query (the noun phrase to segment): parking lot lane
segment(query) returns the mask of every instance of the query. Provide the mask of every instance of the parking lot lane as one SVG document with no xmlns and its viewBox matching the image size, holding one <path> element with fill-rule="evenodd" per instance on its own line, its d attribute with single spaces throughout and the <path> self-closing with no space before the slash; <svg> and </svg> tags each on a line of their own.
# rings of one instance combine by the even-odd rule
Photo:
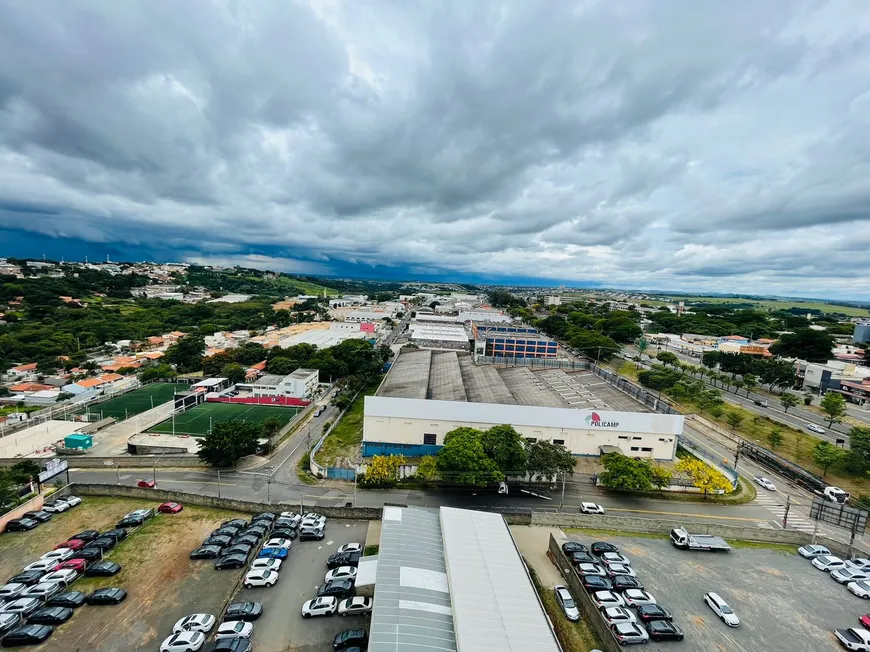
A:
<svg viewBox="0 0 870 652">
<path fill-rule="evenodd" d="M 353 542 L 364 542 L 368 525 L 367 521 L 350 521 L 331 519 L 327 522 L 326 537 L 321 541 L 294 541 L 289 555 L 282 565 L 279 582 L 271 588 L 241 589 L 233 601 L 255 601 L 263 603 L 264 613 L 254 624 L 253 642 L 257 652 L 286 652 L 292 650 L 303 650 L 307 652 L 327 652 L 332 650 L 332 639 L 338 632 L 362 623 L 368 629 L 368 617 L 319 617 L 304 619 L 301 615 L 301 606 L 306 600 L 316 597 L 317 588 L 322 584 L 327 571 L 326 560 L 342 544 Z"/>
<path fill-rule="evenodd" d="M 638 577 L 657 600 L 674 614 L 674 621 L 685 631 L 685 641 L 681 644 L 671 642 L 651 643 L 644 647 L 645 652 L 668 652 L 677 648 L 723 652 L 818 652 L 838 649 L 831 632 L 836 628 L 857 626 L 857 616 L 866 612 L 865 603 L 831 578 L 828 573 L 818 571 L 806 560 L 797 555 L 764 548 L 737 548 L 728 553 L 714 553 L 677 550 L 668 540 L 613 537 L 607 539 L 629 557 Z M 739 628 L 730 628 L 718 619 L 703 601 L 704 593 L 717 592 L 733 609 L 740 620 Z M 572 533 L 568 538 L 589 545 L 593 539 Z"/>
</svg>

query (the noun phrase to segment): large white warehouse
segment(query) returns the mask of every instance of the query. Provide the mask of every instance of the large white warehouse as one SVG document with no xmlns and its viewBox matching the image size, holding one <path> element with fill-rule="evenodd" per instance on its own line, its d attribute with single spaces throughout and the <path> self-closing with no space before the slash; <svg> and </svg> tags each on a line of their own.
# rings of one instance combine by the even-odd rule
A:
<svg viewBox="0 0 870 652">
<path fill-rule="evenodd" d="M 458 427 L 465 426 L 484 429 L 501 424 L 510 424 L 526 438 L 547 440 L 564 445 L 576 456 L 599 456 L 603 447 L 617 447 L 627 456 L 673 461 L 676 452 L 677 436 L 682 433 L 684 416 L 676 415 L 482 403 L 373 396 L 366 396 L 364 405 L 363 456 L 390 454 L 413 456 L 434 454 L 442 447 L 445 434 Z"/>
</svg>

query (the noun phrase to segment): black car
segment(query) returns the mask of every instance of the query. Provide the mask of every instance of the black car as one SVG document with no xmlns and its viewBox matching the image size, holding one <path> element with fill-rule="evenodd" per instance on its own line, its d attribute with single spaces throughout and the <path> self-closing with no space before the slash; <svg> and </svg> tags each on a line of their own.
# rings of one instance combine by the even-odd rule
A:
<svg viewBox="0 0 870 652">
<path fill-rule="evenodd" d="M 327 568 L 334 569 L 343 566 L 350 566 L 357 567 L 361 556 L 360 552 L 345 552 L 343 553 L 336 553 L 329 556 L 327 560 Z"/>
<path fill-rule="evenodd" d="M 102 550 L 104 553 L 111 549 L 117 545 L 117 541 L 115 538 L 108 536 L 102 536 L 91 541 L 86 544 L 85 548 L 98 549 Z"/>
<path fill-rule="evenodd" d="M 115 587 L 108 587 L 95 590 L 94 592 L 87 596 L 86 601 L 88 605 L 114 605 L 119 604 L 127 597 L 127 592 L 123 589 Z"/>
<path fill-rule="evenodd" d="M 260 521 L 266 521 L 272 523 L 276 520 L 277 516 L 276 514 L 268 512 L 264 512 L 256 515 L 251 519 L 252 523 Z"/>
<path fill-rule="evenodd" d="M 5 636 L 2 641 L 3 647 L 12 647 L 21 645 L 36 644 L 42 643 L 51 635 L 54 630 L 53 626 L 33 624 L 33 625 L 28 624 L 17 628 Z"/>
<path fill-rule="evenodd" d="M 238 544 L 244 544 L 253 547 L 257 545 L 259 540 L 254 536 L 241 533 L 231 540 L 231 544 L 234 546 Z"/>
<path fill-rule="evenodd" d="M 272 531 L 271 536 L 278 538 L 284 538 L 294 540 L 298 537 L 298 533 L 296 529 L 281 528 L 277 528 Z"/>
<path fill-rule="evenodd" d="M 221 527 L 227 527 L 244 528 L 248 526 L 248 522 L 244 519 L 236 518 L 238 519 L 234 519 L 226 521 L 221 524 Z"/>
<path fill-rule="evenodd" d="M 46 604 L 47 606 L 77 608 L 85 604 L 86 594 L 80 591 L 67 591 L 69 592 L 60 593 L 49 599 Z"/>
<path fill-rule="evenodd" d="M 210 536 L 226 536 L 231 538 L 237 535 L 243 528 L 236 526 L 223 526 L 211 532 Z"/>
<path fill-rule="evenodd" d="M 4 529 L 4 532 L 21 532 L 34 529 L 39 523 L 37 520 L 25 517 L 23 518 L 13 519 L 7 522 Z"/>
<path fill-rule="evenodd" d="M 273 524 L 273 528 L 285 528 L 296 529 L 298 525 L 298 520 L 287 518 L 283 518 L 279 517 Z"/>
<path fill-rule="evenodd" d="M 30 511 L 23 514 L 23 517 L 29 518 L 37 521 L 41 523 L 49 521 L 52 517 L 51 513 L 39 510 L 40 511 Z"/>
<path fill-rule="evenodd" d="M 225 555 L 237 555 L 235 554 L 243 555 L 247 557 L 250 553 L 253 548 L 250 544 L 240 543 L 227 548 L 224 552 Z"/>
<path fill-rule="evenodd" d="M 51 625 L 57 625 L 66 622 L 73 614 L 73 609 L 66 607 L 50 606 L 39 609 L 28 617 L 28 623 L 34 624 Z"/>
<path fill-rule="evenodd" d="M 671 613 L 667 609 L 660 605 L 656 604 L 651 604 L 647 605 L 639 605 L 636 607 L 637 615 L 642 622 L 647 623 L 653 621 L 662 620 L 671 621 L 673 618 Z"/>
<path fill-rule="evenodd" d="M 248 560 L 246 555 L 236 554 L 228 555 L 222 557 L 216 561 L 214 566 L 217 570 L 241 568 L 245 566 Z"/>
<path fill-rule="evenodd" d="M 596 542 L 591 545 L 591 553 L 594 555 L 599 556 L 605 553 L 611 552 L 618 553 L 619 551 L 618 547 L 612 544 L 605 542 Z"/>
<path fill-rule="evenodd" d="M 127 538 L 128 534 L 126 530 L 122 528 L 116 528 L 107 531 L 101 534 L 99 538 L 107 537 L 112 538 L 119 542 Z"/>
<path fill-rule="evenodd" d="M 17 627 L 22 623 L 22 618 L 20 614 L 16 613 L 0 613 L 0 638 Z"/>
<path fill-rule="evenodd" d="M 222 548 L 228 546 L 232 540 L 232 537 L 225 535 L 213 535 L 204 540 L 202 543 L 203 546 L 217 546 Z"/>
<path fill-rule="evenodd" d="M 145 518 L 141 516 L 137 515 L 138 516 L 126 516 L 117 522 L 116 525 L 117 528 L 128 528 L 141 526 L 144 522 Z"/>
<path fill-rule="evenodd" d="M 646 624 L 646 628 L 652 640 L 657 641 L 673 640 L 680 641 L 684 639 L 684 633 L 678 626 L 669 621 L 663 620 L 655 620 Z"/>
<path fill-rule="evenodd" d="M 299 541 L 314 540 L 321 540 L 324 538 L 325 534 L 322 529 L 312 528 L 302 528 L 299 534 Z"/>
<path fill-rule="evenodd" d="M 85 530 L 70 537 L 70 540 L 75 539 L 86 541 L 90 541 L 95 539 L 99 537 L 100 533 L 95 530 Z"/>
<path fill-rule="evenodd" d="M 586 553 L 590 550 L 586 545 L 573 541 L 568 541 L 562 545 L 562 550 L 565 555 L 569 557 L 574 553 L 578 552 L 582 552 Z"/>
<path fill-rule="evenodd" d="M 90 548 L 86 547 L 79 550 L 75 552 L 75 558 L 85 559 L 87 561 L 92 561 L 101 559 L 103 555 L 103 549 L 95 547 Z"/>
<path fill-rule="evenodd" d="M 252 646 L 250 639 L 238 637 L 233 637 L 231 638 L 225 638 L 217 640 L 208 650 L 208 652 L 251 652 Z"/>
<path fill-rule="evenodd" d="M 596 563 L 596 559 L 590 555 L 588 552 L 578 551 L 573 553 L 570 557 L 571 562 L 576 565 L 582 563 Z"/>
<path fill-rule="evenodd" d="M 9 579 L 7 583 L 18 583 L 30 586 L 37 584 L 40 580 L 49 571 L 35 570 L 27 570 Z"/>
<path fill-rule="evenodd" d="M 354 593 L 354 582 L 347 580 L 332 580 L 320 586 L 317 593 L 317 597 L 328 596 L 333 596 L 337 598 L 343 598 L 352 597 Z"/>
<path fill-rule="evenodd" d="M 190 559 L 215 559 L 221 556 L 222 552 L 221 546 L 204 545 L 192 551 L 189 556 Z"/>
<path fill-rule="evenodd" d="M 353 646 L 362 646 L 367 642 L 368 636 L 366 629 L 348 629 L 336 635 L 333 641 L 333 650 L 346 650 Z"/>
<path fill-rule="evenodd" d="M 269 529 L 258 525 L 253 525 L 255 526 L 250 526 L 241 531 L 240 534 L 254 536 L 259 539 L 263 538 L 268 530 Z"/>
<path fill-rule="evenodd" d="M 603 590 L 609 590 L 613 589 L 613 585 L 610 579 L 595 575 L 584 575 L 579 578 L 581 583 L 587 591 L 592 592 Z"/>
<path fill-rule="evenodd" d="M 98 576 L 114 576 L 122 569 L 121 565 L 115 562 L 103 560 L 104 561 L 97 561 L 86 569 L 84 575 L 89 577 Z"/>
<path fill-rule="evenodd" d="M 257 619 L 263 614 L 263 608 L 261 603 L 255 602 L 237 602 L 229 605 L 224 616 L 224 620 L 235 620 L 252 621 Z"/>
<path fill-rule="evenodd" d="M 628 589 L 643 589 L 644 585 L 637 578 L 626 575 L 614 575 L 611 579 L 613 590 L 618 592 L 627 590 Z"/>
</svg>

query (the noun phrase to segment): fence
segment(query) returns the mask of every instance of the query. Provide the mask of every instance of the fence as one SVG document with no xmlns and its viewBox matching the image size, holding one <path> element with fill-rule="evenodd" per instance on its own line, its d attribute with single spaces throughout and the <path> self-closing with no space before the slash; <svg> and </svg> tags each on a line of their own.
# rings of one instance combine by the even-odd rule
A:
<svg viewBox="0 0 870 652">
<path fill-rule="evenodd" d="M 681 413 L 670 406 L 666 401 L 662 400 L 659 393 L 655 393 L 645 389 L 614 372 L 593 363 L 587 363 L 587 368 L 593 373 L 606 381 L 613 386 L 636 399 L 652 410 L 664 414 L 680 415 Z"/>
<path fill-rule="evenodd" d="M 732 488 L 736 488 L 738 480 L 738 475 L 736 471 L 726 466 L 721 458 L 700 447 L 683 435 L 678 435 L 678 444 L 689 452 L 717 470 L 728 478 L 732 484 Z"/>
<path fill-rule="evenodd" d="M 326 477 L 329 478 L 347 480 L 354 480 L 356 476 L 357 472 L 355 468 L 335 467 L 326 467 Z"/>
<path fill-rule="evenodd" d="M 586 361 L 578 361 L 559 358 L 537 358 L 515 357 L 487 356 L 479 356 L 475 359 L 477 364 L 485 364 L 511 366 L 520 366 L 540 368 L 546 368 L 576 370 L 587 370 L 590 364 Z"/>
</svg>

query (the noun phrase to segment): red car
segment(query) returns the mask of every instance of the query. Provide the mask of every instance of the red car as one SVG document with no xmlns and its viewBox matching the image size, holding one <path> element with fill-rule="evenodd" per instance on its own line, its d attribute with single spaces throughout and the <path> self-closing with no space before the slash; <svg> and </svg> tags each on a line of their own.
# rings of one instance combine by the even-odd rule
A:
<svg viewBox="0 0 870 652">
<path fill-rule="evenodd" d="M 156 483 L 152 480 L 139 480 L 137 484 L 138 487 L 147 488 L 154 488 L 156 487 Z"/>
<path fill-rule="evenodd" d="M 83 573 L 87 565 L 87 561 L 85 559 L 73 558 L 60 563 L 53 567 L 53 570 L 73 569 L 80 573 Z"/>
<path fill-rule="evenodd" d="M 865 628 L 870 629 L 870 614 L 866 614 L 859 617 L 859 621 Z"/>
<path fill-rule="evenodd" d="M 78 539 L 73 539 L 57 545 L 54 549 L 57 550 L 63 548 L 68 548 L 74 550 L 78 550 L 82 548 L 86 545 L 85 541 Z"/>
<path fill-rule="evenodd" d="M 158 507 L 157 511 L 161 513 L 176 513 L 181 512 L 183 508 L 182 504 L 175 502 L 167 502 L 162 504 Z"/>
</svg>

